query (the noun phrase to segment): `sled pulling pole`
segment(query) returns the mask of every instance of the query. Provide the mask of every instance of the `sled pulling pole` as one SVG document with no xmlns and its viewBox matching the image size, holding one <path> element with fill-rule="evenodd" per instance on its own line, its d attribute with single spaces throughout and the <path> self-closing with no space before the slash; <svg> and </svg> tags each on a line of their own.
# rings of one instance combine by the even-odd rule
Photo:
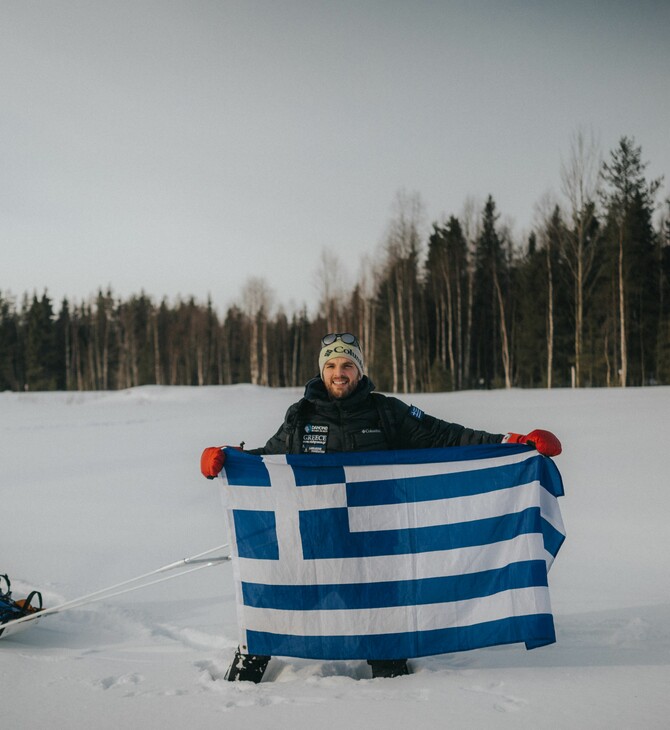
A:
<svg viewBox="0 0 670 730">
<path fill-rule="evenodd" d="M 40 619 L 45 615 L 58 613 L 68 610 L 151 586 L 193 572 L 231 560 L 230 555 L 207 558 L 202 557 L 228 547 L 227 543 L 198 554 L 170 563 L 141 575 L 71 600 L 52 607 L 43 609 L 1 625 L 0 628 L 9 626 L 13 628 L 19 624 Z M 187 566 L 186 569 L 171 575 L 146 582 L 153 576 Z M 193 565 L 197 567 L 188 567 Z"/>
</svg>

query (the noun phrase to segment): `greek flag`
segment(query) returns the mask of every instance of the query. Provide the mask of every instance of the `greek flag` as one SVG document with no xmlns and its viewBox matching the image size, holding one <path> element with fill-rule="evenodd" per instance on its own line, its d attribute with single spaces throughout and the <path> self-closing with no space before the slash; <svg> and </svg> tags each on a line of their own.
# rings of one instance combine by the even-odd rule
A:
<svg viewBox="0 0 670 730">
<path fill-rule="evenodd" d="M 525 445 L 498 444 L 467 447 L 339 454 L 255 456 L 227 448 L 222 491 L 231 536 L 241 650 L 246 653 L 325 659 L 383 659 L 408 658 L 520 642 L 532 649 L 556 641 L 546 574 L 563 541 L 564 531 L 557 500 L 563 493 L 561 477 L 553 462 Z"/>
</svg>

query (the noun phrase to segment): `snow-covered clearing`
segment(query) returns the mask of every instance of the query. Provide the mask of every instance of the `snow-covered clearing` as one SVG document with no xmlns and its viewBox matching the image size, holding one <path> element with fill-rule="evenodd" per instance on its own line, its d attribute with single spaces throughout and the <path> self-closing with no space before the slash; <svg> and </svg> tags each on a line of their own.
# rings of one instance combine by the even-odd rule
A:
<svg viewBox="0 0 670 730">
<path fill-rule="evenodd" d="M 468 392 L 405 397 L 432 415 L 492 431 L 551 429 L 561 438 L 565 452 L 556 459 L 567 489 L 561 505 L 568 536 L 549 577 L 559 642 L 528 653 L 521 645 L 413 660 L 414 675 L 390 680 L 371 680 L 366 663 L 273 659 L 262 685 L 221 681 L 236 642 L 233 588 L 228 563 L 130 594 L 44 618 L 39 625 L 0 642 L 0 710 L 3 726 L 18 728 L 254 728 L 320 729 L 352 727 L 421 728 L 670 728 L 670 482 L 667 465 L 670 387 L 638 389 Z M 195 388 L 144 387 L 118 393 L 0 393 L 0 475 L 2 507 L 0 573 L 9 573 L 16 598 L 33 588 L 42 590 L 47 607 L 96 590 L 225 542 L 217 482 L 199 476 L 199 453 L 204 446 L 245 441 L 249 447 L 261 445 L 277 429 L 287 406 L 302 394 L 298 389 L 271 390 L 249 386 Z"/>
</svg>

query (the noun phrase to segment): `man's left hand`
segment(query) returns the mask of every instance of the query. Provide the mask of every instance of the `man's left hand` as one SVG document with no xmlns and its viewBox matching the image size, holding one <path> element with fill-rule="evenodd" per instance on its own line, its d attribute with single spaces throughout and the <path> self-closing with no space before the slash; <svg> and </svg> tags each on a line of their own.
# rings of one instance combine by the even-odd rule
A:
<svg viewBox="0 0 670 730">
<path fill-rule="evenodd" d="M 562 451 L 562 447 L 558 438 L 552 433 L 548 431 L 540 429 L 536 429 L 525 435 L 509 433 L 503 441 L 507 443 L 521 443 L 533 446 L 540 454 L 551 457 L 559 455 Z"/>
</svg>

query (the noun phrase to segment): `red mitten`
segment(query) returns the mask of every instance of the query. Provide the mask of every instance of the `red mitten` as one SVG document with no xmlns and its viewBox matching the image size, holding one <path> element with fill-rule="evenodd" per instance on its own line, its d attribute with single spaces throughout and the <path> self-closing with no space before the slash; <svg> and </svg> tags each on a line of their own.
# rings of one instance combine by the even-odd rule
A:
<svg viewBox="0 0 670 730">
<path fill-rule="evenodd" d="M 558 438 L 552 433 L 548 431 L 540 429 L 536 429 L 525 435 L 510 433 L 507 434 L 503 441 L 509 443 L 521 443 L 531 445 L 541 454 L 545 456 L 558 456 L 562 451 L 562 447 Z"/>
<path fill-rule="evenodd" d="M 202 453 L 200 463 L 201 472 L 207 479 L 214 479 L 220 472 L 223 467 L 225 460 L 225 454 L 222 449 L 224 447 L 206 447 Z"/>
</svg>

